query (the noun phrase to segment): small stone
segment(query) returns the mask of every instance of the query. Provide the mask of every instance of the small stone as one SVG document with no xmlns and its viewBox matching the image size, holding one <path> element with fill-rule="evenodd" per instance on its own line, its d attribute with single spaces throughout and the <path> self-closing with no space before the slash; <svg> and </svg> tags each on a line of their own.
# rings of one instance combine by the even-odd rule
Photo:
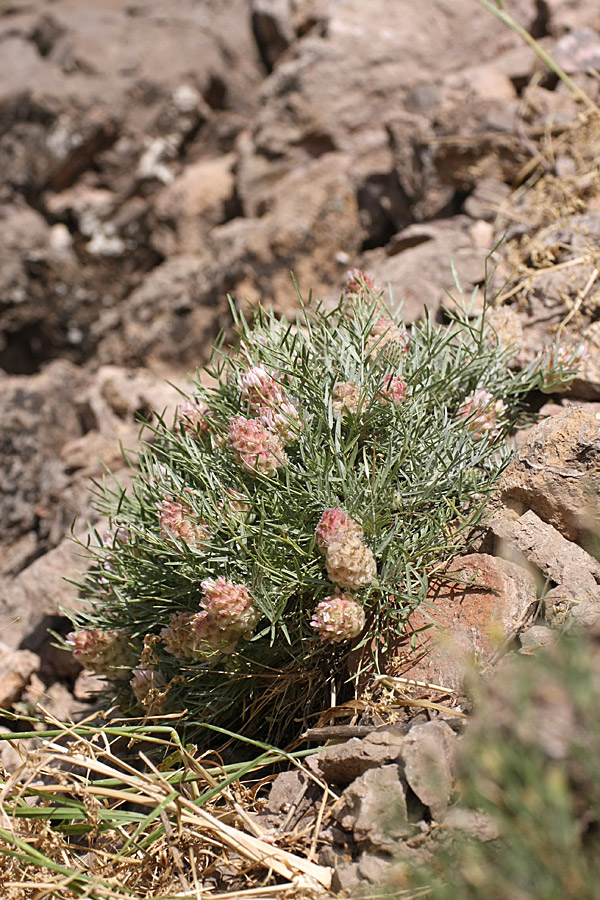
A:
<svg viewBox="0 0 600 900">
<path fill-rule="evenodd" d="M 365 852 L 361 855 L 358 865 L 358 870 L 361 877 L 365 880 L 372 884 L 381 885 L 388 879 L 393 863 L 389 856 Z"/>
<path fill-rule="evenodd" d="M 556 641 L 556 632 L 546 626 L 540 625 L 535 625 L 522 632 L 520 635 L 521 648 L 520 653 L 527 655 L 532 654 L 538 650 L 551 645 Z M 600 604 L 597 609 L 600 611 Z"/>
<path fill-rule="evenodd" d="M 332 878 L 331 888 L 335 893 L 343 892 L 350 893 L 360 884 L 359 864 L 354 862 L 342 862 L 335 869 Z"/>
<path fill-rule="evenodd" d="M 41 663 L 39 657 L 34 653 L 28 650 L 12 650 L 0 643 L 0 708 L 9 709 L 21 696 L 33 674 L 39 670 Z"/>
<path fill-rule="evenodd" d="M 408 784 L 421 802 L 430 809 L 433 817 L 440 820 L 445 814 L 452 791 L 454 782 L 453 775 L 457 737 L 448 724 L 441 722 L 431 721 L 411 728 L 405 739 L 402 751 L 405 767 L 405 776 Z"/>
<path fill-rule="evenodd" d="M 356 842 L 384 850 L 393 850 L 398 839 L 409 835 L 413 832 L 408 820 L 404 785 L 401 780 L 399 767 L 395 765 L 387 765 L 374 769 L 370 769 L 352 783 L 342 794 L 343 802 L 335 815 L 341 827 L 353 831 Z"/>
<path fill-rule="evenodd" d="M 327 781 L 334 784 L 348 785 L 368 770 L 394 762 L 400 757 L 404 736 L 399 729 L 390 728 L 374 732 L 363 739 L 353 738 L 343 743 L 324 747 L 317 756 L 320 770 Z"/>
</svg>

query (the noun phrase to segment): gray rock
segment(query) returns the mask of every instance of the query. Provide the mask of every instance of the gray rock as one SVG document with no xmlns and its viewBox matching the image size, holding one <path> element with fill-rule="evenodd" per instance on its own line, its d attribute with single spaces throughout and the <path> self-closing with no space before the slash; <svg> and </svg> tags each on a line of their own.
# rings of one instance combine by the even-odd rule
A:
<svg viewBox="0 0 600 900">
<path fill-rule="evenodd" d="M 521 513 L 530 508 L 545 522 L 551 525 L 569 540 L 593 547 L 600 531 L 600 507 L 597 501 L 600 490 L 600 422 L 590 413 L 576 407 L 538 423 L 530 432 L 527 440 L 500 479 L 498 493 L 504 503 Z"/>
<path fill-rule="evenodd" d="M 515 518 L 501 511 L 490 521 L 489 526 L 496 538 L 495 550 L 498 556 L 513 558 L 515 548 L 522 556 L 525 562 L 559 586 L 557 594 L 574 604 L 586 599 L 600 600 L 600 563 L 577 544 L 568 540 L 553 526 L 545 522 L 531 510 Z"/>
<path fill-rule="evenodd" d="M 333 873 L 331 887 L 336 893 L 343 892 L 347 894 L 357 888 L 360 883 L 359 863 L 354 862 L 342 862 L 337 865 Z"/>
<path fill-rule="evenodd" d="M 412 834 L 412 828 L 408 822 L 404 785 L 401 780 L 399 767 L 395 765 L 387 765 L 376 769 L 370 769 L 357 779 L 343 792 L 341 805 L 335 814 L 340 826 L 353 832 L 356 842 L 382 850 L 392 850 L 398 839 Z"/>
<path fill-rule="evenodd" d="M 541 649 L 552 645 L 556 641 L 557 637 L 556 632 L 544 625 L 534 625 L 519 634 L 521 646 L 520 652 L 526 655 L 534 653 Z M 598 608 L 600 613 L 600 605 Z"/>
<path fill-rule="evenodd" d="M 433 721 L 412 727 L 406 737 L 402 751 L 405 768 L 405 776 L 407 783 L 422 803 L 430 809 L 432 816 L 436 819 L 442 818 L 447 808 L 454 784 L 453 776 L 457 736 L 446 723 Z"/>
<path fill-rule="evenodd" d="M 331 783 L 347 785 L 368 770 L 394 762 L 399 758 L 404 740 L 403 732 L 392 727 L 376 731 L 362 739 L 353 738 L 343 743 L 327 746 L 320 750 L 317 757 L 319 768 L 324 778 Z"/>
<path fill-rule="evenodd" d="M 361 878 L 372 884 L 382 886 L 389 877 L 394 864 L 388 855 L 377 854 L 366 852 L 360 856 L 358 870 Z"/>
</svg>

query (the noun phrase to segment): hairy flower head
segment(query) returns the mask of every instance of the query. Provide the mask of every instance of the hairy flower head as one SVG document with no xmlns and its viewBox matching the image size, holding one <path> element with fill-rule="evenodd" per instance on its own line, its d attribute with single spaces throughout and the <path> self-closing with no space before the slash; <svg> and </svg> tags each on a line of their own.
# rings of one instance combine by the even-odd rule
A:
<svg viewBox="0 0 600 900">
<path fill-rule="evenodd" d="M 338 507 L 325 510 L 318 524 L 315 533 L 317 547 L 325 554 L 328 548 L 333 542 L 346 540 L 349 535 L 356 535 L 359 539 L 362 538 L 363 530 L 345 511 Z"/>
<path fill-rule="evenodd" d="M 343 593 L 339 595 L 329 596 L 319 603 L 313 612 L 310 624 L 318 633 L 322 641 L 339 642 L 348 641 L 358 636 L 365 626 L 365 613 L 353 594 Z"/>
<path fill-rule="evenodd" d="M 209 615 L 212 621 L 220 627 L 225 628 L 239 623 L 242 632 L 248 631 L 249 614 L 253 607 L 253 600 L 244 585 L 236 584 L 220 576 L 216 579 L 206 579 L 201 584 L 204 596 L 200 604 Z"/>
<path fill-rule="evenodd" d="M 349 534 L 343 541 L 333 541 L 328 547 L 326 553 L 326 567 L 329 579 L 342 587 L 357 590 L 371 583 L 377 573 L 375 558 L 369 547 L 363 542 L 357 534 Z"/>
<path fill-rule="evenodd" d="M 259 421 L 242 417 L 230 418 L 228 441 L 239 464 L 248 471 L 266 474 L 271 474 L 282 465 L 287 464 L 287 457 L 281 437 L 273 432 Z"/>
<path fill-rule="evenodd" d="M 387 374 L 379 391 L 379 394 L 382 399 L 388 400 L 395 404 L 400 404 L 405 400 L 407 392 L 407 385 L 404 379 Z"/>
<path fill-rule="evenodd" d="M 382 316 L 374 323 L 366 342 L 366 354 L 371 357 L 376 357 L 381 353 L 394 362 L 396 357 L 400 358 L 406 354 L 410 347 L 410 336 L 406 330 L 398 327 L 388 316 Z"/>
<path fill-rule="evenodd" d="M 105 675 L 113 679 L 121 680 L 128 678 L 130 665 L 133 657 L 129 642 L 129 635 L 121 629 L 107 630 L 93 629 L 69 633 L 66 637 L 66 642 L 72 651 L 75 658 L 81 665 L 99 675 Z"/>
<path fill-rule="evenodd" d="M 240 380 L 241 396 L 243 401 L 248 403 L 251 409 L 256 412 L 263 406 L 279 406 L 285 399 L 283 388 L 262 366 L 258 365 L 250 368 L 243 373 Z"/>
<path fill-rule="evenodd" d="M 334 386 L 332 394 L 332 406 L 334 415 L 338 416 L 342 416 L 348 413 L 356 415 L 358 411 L 360 403 L 360 387 L 354 382 L 339 382 Z"/>
<path fill-rule="evenodd" d="M 180 540 L 191 546 L 198 545 L 208 538 L 208 530 L 205 523 L 199 522 L 190 506 L 184 502 L 171 497 L 163 498 L 158 510 L 158 520 L 160 528 L 160 534 L 163 539 L 172 543 L 175 540 Z"/>
</svg>

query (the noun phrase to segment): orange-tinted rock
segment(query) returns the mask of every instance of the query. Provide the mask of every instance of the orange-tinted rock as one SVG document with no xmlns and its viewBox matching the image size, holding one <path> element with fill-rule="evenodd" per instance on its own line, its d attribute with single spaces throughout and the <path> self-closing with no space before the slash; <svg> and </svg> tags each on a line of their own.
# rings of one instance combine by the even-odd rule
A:
<svg viewBox="0 0 600 900">
<path fill-rule="evenodd" d="M 490 661 L 503 640 L 517 625 L 536 601 L 536 585 L 533 576 L 527 571 L 514 563 L 484 554 L 472 554 L 455 560 L 451 570 L 461 580 L 455 582 L 445 581 L 431 584 L 427 607 L 424 603 L 410 616 L 404 638 L 399 645 L 393 673 L 419 681 L 460 690 L 465 672 L 473 663 L 480 666 Z"/>
</svg>

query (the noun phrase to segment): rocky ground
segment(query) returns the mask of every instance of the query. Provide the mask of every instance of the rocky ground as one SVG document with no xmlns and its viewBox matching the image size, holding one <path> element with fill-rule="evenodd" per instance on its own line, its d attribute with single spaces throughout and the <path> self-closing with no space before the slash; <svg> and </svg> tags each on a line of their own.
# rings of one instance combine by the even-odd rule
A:
<svg viewBox="0 0 600 900">
<path fill-rule="evenodd" d="M 226 295 L 242 310 L 261 300 L 286 314 L 297 304 L 290 270 L 303 289 L 329 300 L 338 296 L 349 268 L 359 266 L 391 290 L 409 322 L 424 312 L 441 319 L 457 293 L 450 259 L 475 312 L 487 301 L 520 317 L 518 366 L 558 338 L 573 345 L 582 340 L 588 353 L 569 394 L 538 398 L 544 420 L 520 438 L 519 454 L 502 479 L 491 520 L 473 553 L 455 563 L 459 577 L 474 576 L 476 587 L 442 586 L 433 598 L 437 621 L 454 643 L 402 640 L 388 680 L 369 699 L 371 713 L 381 701 L 420 713 L 410 724 L 403 712 L 391 732 L 372 732 L 320 755 L 321 776 L 344 790 L 345 800 L 320 861 L 335 868 L 338 889 L 381 878 L 372 856 L 387 860 L 389 833 L 376 816 L 378 791 L 390 792 L 424 833 L 445 814 L 451 784 L 464 659 L 474 651 L 483 669 L 497 663 L 499 645 L 519 635 L 521 653 L 553 640 L 553 629 L 594 620 L 599 596 L 597 493 L 600 486 L 600 173 L 597 160 L 600 120 L 513 34 L 471 0 L 431 0 L 429 12 L 408 0 L 334 0 L 186 0 L 119 3 L 5 0 L 0 6 L 0 305 L 0 706 L 31 710 L 38 701 L 58 718 L 87 711 L 94 680 L 52 645 L 46 629 L 68 630 L 60 608 L 77 602 L 78 550 L 70 534 L 84 536 L 89 521 L 101 528 L 88 485 L 108 468 L 126 478 L 120 449 L 138 444 L 137 415 L 173 409 L 186 372 L 206 362 L 214 336 L 232 325 Z M 504 5 L 597 103 L 600 97 L 600 11 L 586 0 L 511 0 Z M 272 794 L 266 814 L 287 816 L 303 784 L 290 772 L 284 794 Z M 440 775 L 433 796 L 423 781 L 422 760 L 434 754 Z M 443 702 L 450 711 L 437 717 L 431 703 Z M 417 635 L 425 620 L 415 614 L 411 627 Z"/>
</svg>

